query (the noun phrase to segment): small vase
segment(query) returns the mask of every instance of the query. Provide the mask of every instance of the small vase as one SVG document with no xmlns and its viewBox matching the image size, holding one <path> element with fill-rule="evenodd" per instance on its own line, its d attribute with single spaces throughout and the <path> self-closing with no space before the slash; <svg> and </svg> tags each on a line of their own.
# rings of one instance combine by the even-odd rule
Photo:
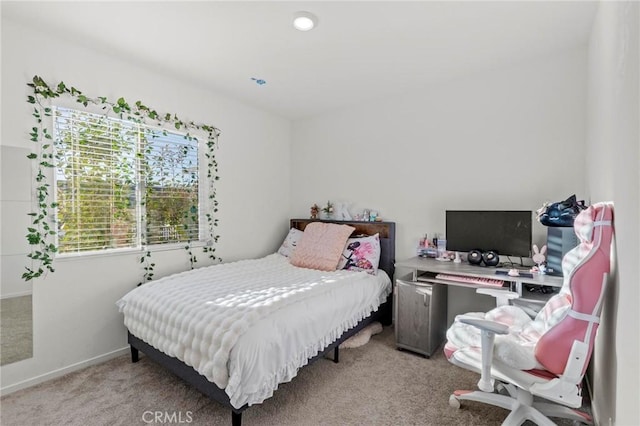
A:
<svg viewBox="0 0 640 426">
<path fill-rule="evenodd" d="M 327 220 L 332 220 L 333 218 L 333 213 L 323 213 L 324 219 Z"/>
</svg>

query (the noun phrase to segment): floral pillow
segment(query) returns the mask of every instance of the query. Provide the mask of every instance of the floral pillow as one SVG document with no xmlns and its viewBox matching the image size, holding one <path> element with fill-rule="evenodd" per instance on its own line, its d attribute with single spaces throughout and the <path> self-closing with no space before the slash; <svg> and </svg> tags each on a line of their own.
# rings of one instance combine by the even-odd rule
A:
<svg viewBox="0 0 640 426">
<path fill-rule="evenodd" d="M 303 231 L 293 228 L 291 228 L 288 233 L 277 252 L 278 253 L 286 257 L 291 257 L 297 245 L 303 234 Z"/>
<path fill-rule="evenodd" d="M 381 250 L 380 246 L 379 233 L 372 236 L 349 238 L 345 247 L 338 265 L 338 269 L 343 269 L 359 271 L 365 271 L 373 275 L 377 274 Z"/>
</svg>

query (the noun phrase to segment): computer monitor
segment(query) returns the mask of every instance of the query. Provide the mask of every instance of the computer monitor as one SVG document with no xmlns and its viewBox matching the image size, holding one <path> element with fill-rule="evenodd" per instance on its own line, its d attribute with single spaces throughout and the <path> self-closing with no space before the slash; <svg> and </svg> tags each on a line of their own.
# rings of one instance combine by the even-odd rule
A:
<svg viewBox="0 0 640 426">
<path fill-rule="evenodd" d="M 446 249 L 449 251 L 468 252 L 475 249 L 482 251 L 492 250 L 503 256 L 530 257 L 532 244 L 532 211 L 482 210 L 446 210 Z"/>
</svg>

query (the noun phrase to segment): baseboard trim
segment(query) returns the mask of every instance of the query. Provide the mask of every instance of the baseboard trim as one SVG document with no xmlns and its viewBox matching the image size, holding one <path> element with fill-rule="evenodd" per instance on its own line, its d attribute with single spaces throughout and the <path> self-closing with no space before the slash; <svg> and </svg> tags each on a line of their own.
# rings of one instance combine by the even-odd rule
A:
<svg viewBox="0 0 640 426">
<path fill-rule="evenodd" d="M 0 397 L 17 391 L 63 376 L 67 374 L 81 369 L 87 367 L 105 362 L 109 360 L 129 353 L 130 348 L 128 346 L 84 361 L 73 364 L 69 366 L 46 373 L 17 383 L 0 388 Z"/>
</svg>

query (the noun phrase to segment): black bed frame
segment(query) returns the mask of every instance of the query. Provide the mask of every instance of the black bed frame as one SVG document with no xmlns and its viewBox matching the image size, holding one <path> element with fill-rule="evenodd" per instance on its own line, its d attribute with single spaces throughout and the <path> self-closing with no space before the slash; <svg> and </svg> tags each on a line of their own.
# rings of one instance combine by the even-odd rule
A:
<svg viewBox="0 0 640 426">
<path fill-rule="evenodd" d="M 231 409 L 232 419 L 232 426 L 240 426 L 242 421 L 242 412 L 250 406 L 246 405 L 239 408 L 233 408 L 227 393 L 208 380 L 194 369 L 176 358 L 167 355 L 128 332 L 128 343 L 130 343 L 132 362 L 136 363 L 139 359 L 139 350 L 147 356 L 179 377 L 210 398 Z M 346 224 L 356 228 L 352 235 L 369 235 L 380 234 L 381 254 L 379 268 L 384 270 L 393 282 L 395 258 L 395 222 L 375 222 L 339 221 L 308 219 L 290 219 L 290 226 L 302 230 L 311 222 L 322 222 Z M 392 321 L 393 291 L 378 310 L 344 333 L 321 352 L 309 360 L 308 365 L 323 357 L 333 350 L 333 362 L 339 362 L 339 346 L 342 342 L 355 334 L 374 321 L 378 321 L 385 325 L 390 325 Z"/>
</svg>

